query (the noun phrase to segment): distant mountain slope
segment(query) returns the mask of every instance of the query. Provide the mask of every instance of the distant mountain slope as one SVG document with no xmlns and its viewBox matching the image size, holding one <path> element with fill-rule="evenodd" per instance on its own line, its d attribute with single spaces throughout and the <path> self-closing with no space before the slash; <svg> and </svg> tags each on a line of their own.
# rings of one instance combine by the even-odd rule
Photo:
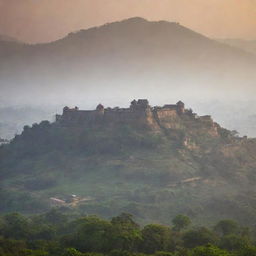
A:
<svg viewBox="0 0 256 256">
<path fill-rule="evenodd" d="M 251 40 L 235 39 L 219 39 L 218 41 L 222 43 L 225 43 L 231 46 L 233 46 L 241 49 L 246 51 L 250 53 L 256 54 L 256 40 Z"/>
<path fill-rule="evenodd" d="M 129 109 L 108 108 L 103 109 L 101 105 L 94 111 L 82 111 L 66 108 L 55 124 L 44 121 L 31 127 L 25 126 L 22 134 L 16 137 L 11 143 L 0 148 L 0 212 L 19 211 L 28 213 L 45 211 L 53 205 L 63 207 L 72 207 L 75 213 L 97 214 L 108 217 L 124 212 L 131 212 L 141 223 L 154 222 L 169 223 L 174 216 L 180 213 L 189 215 L 196 224 L 213 223 L 220 219 L 230 218 L 236 219 L 245 224 L 255 223 L 256 219 L 255 199 L 256 161 L 255 157 L 256 147 L 256 139 L 238 138 L 235 133 L 222 128 L 208 116 L 199 117 L 190 110 L 184 109 L 182 103 L 152 108 L 143 101 L 133 102 Z M 79 200 L 72 204 L 72 194 Z"/>
<path fill-rule="evenodd" d="M 35 45 L 23 45 L 12 43 L 0 43 L 0 69 L 2 96 L 11 100 L 15 94 L 15 101 L 37 102 L 47 100 L 67 102 L 82 100 L 81 94 L 86 95 L 89 101 L 98 98 L 107 99 L 120 98 L 121 101 L 134 96 L 144 95 L 148 97 L 156 97 L 161 98 L 181 95 L 191 97 L 191 92 L 196 96 L 200 92 L 201 97 L 216 95 L 221 95 L 228 93 L 232 95 L 247 90 L 249 94 L 254 90 L 256 57 L 246 52 L 215 41 L 188 29 L 179 24 L 162 21 L 156 22 L 150 22 L 140 18 L 132 18 L 120 22 L 116 22 L 93 28 L 73 33 L 62 39 L 52 43 Z"/>
<path fill-rule="evenodd" d="M 56 113 L 54 108 L 51 109 L 43 107 L 30 107 L 26 106 L 28 107 L 0 107 L 0 137 L 2 138 L 9 139 L 13 138 L 16 134 L 20 134 L 25 124 L 26 125 L 31 125 L 34 123 L 38 122 L 43 119 L 43 120 L 47 119 L 52 121 Z"/>
<path fill-rule="evenodd" d="M 20 41 L 15 38 L 8 36 L 4 35 L 0 35 L 0 41 L 13 42 L 18 42 Z"/>
</svg>

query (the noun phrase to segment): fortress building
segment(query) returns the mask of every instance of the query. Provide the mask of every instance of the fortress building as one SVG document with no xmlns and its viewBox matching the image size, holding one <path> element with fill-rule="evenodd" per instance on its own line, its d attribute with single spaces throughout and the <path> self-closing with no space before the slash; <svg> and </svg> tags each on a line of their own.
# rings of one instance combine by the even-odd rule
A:
<svg viewBox="0 0 256 256">
<path fill-rule="evenodd" d="M 73 108 L 65 107 L 64 106 L 62 115 L 56 115 L 56 122 L 65 125 L 90 124 L 97 123 L 137 123 L 143 125 L 157 125 L 153 123 L 159 121 L 164 121 L 165 118 L 172 119 L 176 117 L 185 113 L 185 105 L 180 100 L 177 104 L 169 105 L 165 105 L 162 107 L 151 107 L 147 99 L 140 99 L 138 100 L 133 100 L 129 108 L 121 108 L 117 107 L 113 108 L 106 108 L 101 104 L 98 105 L 95 110 L 81 110 L 77 107 Z"/>
<path fill-rule="evenodd" d="M 84 126 L 107 125 L 114 125 L 123 124 L 141 126 L 150 128 L 154 130 L 165 129 L 179 129 L 182 125 L 182 119 L 186 118 L 195 120 L 197 119 L 206 122 L 208 127 L 212 129 L 212 133 L 214 134 L 216 130 L 216 126 L 211 117 L 198 117 L 190 110 L 185 109 L 185 104 L 179 100 L 176 104 L 168 104 L 161 107 L 157 106 L 151 107 L 147 99 L 132 100 L 129 108 L 121 108 L 117 107 L 113 108 L 104 108 L 103 104 L 98 104 L 95 110 L 81 110 L 77 107 L 74 108 L 64 107 L 62 115 L 56 115 L 56 123 L 65 126 Z"/>
</svg>

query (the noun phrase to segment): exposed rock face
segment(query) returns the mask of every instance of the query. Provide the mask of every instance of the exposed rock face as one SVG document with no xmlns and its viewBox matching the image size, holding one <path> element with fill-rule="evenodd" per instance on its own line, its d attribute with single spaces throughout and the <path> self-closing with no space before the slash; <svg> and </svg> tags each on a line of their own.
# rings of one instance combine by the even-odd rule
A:
<svg viewBox="0 0 256 256">
<path fill-rule="evenodd" d="M 162 108 L 157 108 L 153 109 L 155 119 L 158 121 L 158 125 L 162 128 L 169 129 L 177 129 L 179 125 L 180 115 L 178 108 L 176 105 L 166 105 Z"/>
</svg>

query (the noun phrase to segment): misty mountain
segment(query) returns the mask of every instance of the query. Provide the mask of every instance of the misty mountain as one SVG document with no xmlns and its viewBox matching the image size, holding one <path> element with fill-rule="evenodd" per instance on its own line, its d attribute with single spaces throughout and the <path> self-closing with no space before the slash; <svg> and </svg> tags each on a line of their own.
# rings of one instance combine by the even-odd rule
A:
<svg viewBox="0 0 256 256">
<path fill-rule="evenodd" d="M 25 124 L 31 125 L 42 119 L 50 120 L 60 105 L 78 105 L 85 108 L 94 108 L 97 102 L 113 106 L 125 106 L 123 102 L 127 102 L 130 98 L 144 97 L 148 98 L 156 105 L 181 99 L 187 102 L 199 113 L 209 113 L 224 126 L 231 129 L 235 129 L 250 136 L 256 136 L 254 119 L 255 111 L 255 105 L 254 101 L 256 77 L 255 70 L 256 57 L 248 52 L 208 38 L 177 23 L 164 21 L 150 22 L 141 18 L 133 18 L 123 21 L 106 24 L 102 26 L 71 33 L 64 38 L 54 42 L 32 45 L 5 40 L 0 42 L 0 85 L 1 89 L 0 100 L 0 136 L 4 138 L 11 138 L 15 133 L 19 133 Z M 23 112 L 27 108 L 34 109 L 31 116 Z M 232 111 L 237 114 L 231 116 Z"/>
<path fill-rule="evenodd" d="M 5 35 L 0 35 L 0 41 L 13 42 L 20 42 L 20 41 L 13 37 L 12 37 Z"/>
<path fill-rule="evenodd" d="M 250 53 L 256 54 L 256 40 L 252 40 L 234 39 L 219 39 L 218 41 L 222 43 L 225 43 L 231 46 L 239 48 L 246 51 Z"/>
<path fill-rule="evenodd" d="M 52 121 L 54 120 L 54 116 L 56 113 L 56 109 L 55 109 L 51 107 L 48 108 L 40 106 L 10 106 L 6 107 L 2 106 L 4 107 L 0 107 L 0 137 L 4 138 L 5 139 L 9 139 L 13 138 L 15 134 L 19 134 L 23 129 L 24 125 L 31 125 L 42 120 L 47 120 Z"/>
<path fill-rule="evenodd" d="M 178 24 L 164 21 L 150 22 L 141 18 L 133 18 L 119 22 L 116 22 L 93 28 L 72 33 L 60 40 L 46 44 L 26 45 L 13 42 L 0 42 L 0 57 L 1 97 L 4 102 L 8 101 L 18 103 L 22 102 L 43 103 L 46 99 L 49 104 L 56 102 L 66 103 L 71 102 L 75 104 L 85 99 L 89 102 L 100 99 L 110 102 L 114 99 L 120 104 L 124 99 L 141 96 L 151 98 L 165 100 L 169 98 L 189 98 L 193 96 L 199 98 L 225 97 L 228 93 L 229 97 L 240 97 L 242 93 L 249 95 L 254 91 L 256 57 L 244 51 L 226 45 L 210 39 Z"/>
</svg>

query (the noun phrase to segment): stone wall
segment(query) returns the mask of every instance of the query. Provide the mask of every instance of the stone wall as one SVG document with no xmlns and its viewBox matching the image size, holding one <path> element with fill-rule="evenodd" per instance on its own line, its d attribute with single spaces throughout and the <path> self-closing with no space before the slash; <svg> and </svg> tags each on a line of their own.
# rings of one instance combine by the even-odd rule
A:
<svg viewBox="0 0 256 256">
<path fill-rule="evenodd" d="M 214 136 L 219 136 L 218 125 L 212 121 L 211 116 L 204 116 L 200 117 L 194 114 L 192 110 L 186 110 L 184 104 L 180 101 L 176 104 L 165 105 L 162 107 L 152 107 L 148 104 L 148 100 L 137 100 L 139 101 L 134 100 L 129 108 L 104 108 L 104 106 L 100 104 L 96 107 L 96 110 L 79 110 L 77 107 L 73 108 L 64 107 L 62 115 L 56 115 L 56 123 L 65 126 L 89 127 L 98 126 L 105 126 L 110 127 L 118 125 L 123 125 L 141 127 L 145 127 L 151 129 L 152 131 L 159 132 L 167 130 L 181 130 L 185 128 L 189 128 L 191 134 L 199 132 Z"/>
<path fill-rule="evenodd" d="M 156 130 L 162 128 L 176 128 L 175 122 L 176 123 L 178 119 L 179 111 L 177 105 L 166 105 L 163 107 L 150 107 L 147 100 L 132 101 L 130 108 L 109 108 L 105 109 L 100 103 L 95 110 L 87 111 L 89 110 L 80 110 L 76 107 L 71 109 L 72 108 L 64 107 L 62 115 L 56 115 L 56 122 L 57 122 L 63 125 L 90 125 L 102 123 L 106 125 L 125 124 L 130 124 L 142 126 L 147 126 L 151 128 Z"/>
<path fill-rule="evenodd" d="M 77 107 L 73 108 L 64 107 L 62 115 L 57 115 L 55 121 L 63 125 L 86 125 L 91 126 L 99 124 L 104 125 L 113 125 L 122 124 L 142 126 L 146 126 L 154 130 L 169 129 L 179 129 L 181 121 L 182 116 L 188 115 L 185 109 L 184 103 L 179 101 L 177 104 L 173 104 L 165 105 L 162 107 L 151 107 L 146 99 L 141 99 L 137 101 L 135 100 L 131 102 L 131 106 L 128 108 L 104 108 L 104 106 L 100 104 L 97 106 L 96 110 L 79 110 Z M 205 118 L 202 118 L 202 121 L 209 122 L 209 117 Z M 190 118 L 195 118 L 192 114 Z"/>
</svg>

